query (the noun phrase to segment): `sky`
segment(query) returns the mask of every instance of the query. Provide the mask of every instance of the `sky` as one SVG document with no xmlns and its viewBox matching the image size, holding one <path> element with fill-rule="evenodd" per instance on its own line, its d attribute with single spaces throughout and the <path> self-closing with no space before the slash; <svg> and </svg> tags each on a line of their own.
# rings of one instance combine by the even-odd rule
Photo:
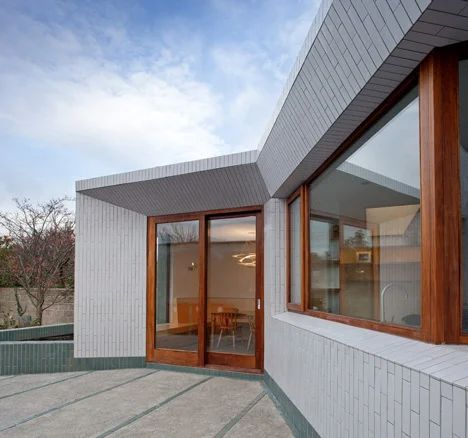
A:
<svg viewBox="0 0 468 438">
<path fill-rule="evenodd" d="M 81 179 L 253 149 L 257 147 L 319 5 L 320 0 L 122 0 L 104 1 L 0 0 L 0 211 L 11 210 L 14 198 L 28 198 L 33 202 L 64 196 L 74 197 L 74 181 Z"/>
</svg>

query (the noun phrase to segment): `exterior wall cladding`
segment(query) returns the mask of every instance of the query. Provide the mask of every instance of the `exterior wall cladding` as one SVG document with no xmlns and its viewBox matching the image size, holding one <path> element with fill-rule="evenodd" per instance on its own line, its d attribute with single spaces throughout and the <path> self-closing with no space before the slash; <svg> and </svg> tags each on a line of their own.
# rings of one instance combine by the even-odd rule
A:
<svg viewBox="0 0 468 438">
<path fill-rule="evenodd" d="M 468 2 L 459 0 L 324 0 L 286 85 L 282 97 L 257 152 L 220 159 L 216 166 L 213 160 L 169 166 L 170 173 L 148 171 L 77 182 L 77 234 L 75 316 L 75 358 L 145 357 L 146 257 L 146 215 L 157 214 L 157 200 L 144 198 L 160 190 L 167 194 L 185 178 L 195 174 L 193 181 L 208 181 L 227 193 L 217 208 L 226 208 L 231 198 L 236 207 L 257 202 L 265 205 L 265 370 L 309 422 L 321 437 L 413 436 L 428 437 L 468 437 L 467 426 L 468 347 L 433 345 L 287 312 L 285 302 L 285 198 L 330 156 L 354 130 L 411 72 L 433 48 L 468 39 Z M 165 197 L 163 213 L 197 210 L 181 198 Z M 210 195 L 200 192 L 200 205 L 213 210 L 217 205 Z M 255 195 L 242 196 L 246 174 Z"/>
<path fill-rule="evenodd" d="M 77 193 L 76 208 L 77 221 L 76 228 L 77 239 L 76 246 L 75 321 L 75 333 L 74 354 L 76 358 L 119 357 L 145 356 L 146 304 L 146 216 Z"/>
</svg>

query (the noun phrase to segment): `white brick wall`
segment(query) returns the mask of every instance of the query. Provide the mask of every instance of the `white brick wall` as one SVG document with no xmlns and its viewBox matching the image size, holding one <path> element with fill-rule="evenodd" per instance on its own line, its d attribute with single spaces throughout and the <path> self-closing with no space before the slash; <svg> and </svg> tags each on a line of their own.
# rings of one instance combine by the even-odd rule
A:
<svg viewBox="0 0 468 438">
<path fill-rule="evenodd" d="M 432 345 L 400 337 L 358 328 L 285 311 L 285 200 L 272 199 L 265 206 L 265 369 L 323 438 L 334 437 L 413 437 L 430 438 L 449 437 L 468 438 L 467 421 L 468 346 Z"/>
<path fill-rule="evenodd" d="M 77 192 L 76 205 L 76 237 L 75 298 L 75 334 L 74 351 L 75 357 L 116 357 L 145 356 L 146 294 L 146 216 L 100 201 Z"/>
</svg>

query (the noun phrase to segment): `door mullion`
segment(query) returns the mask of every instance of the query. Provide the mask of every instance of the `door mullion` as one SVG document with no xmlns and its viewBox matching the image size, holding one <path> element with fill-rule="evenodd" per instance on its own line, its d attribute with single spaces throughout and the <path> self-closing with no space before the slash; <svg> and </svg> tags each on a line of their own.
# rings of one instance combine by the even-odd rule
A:
<svg viewBox="0 0 468 438">
<path fill-rule="evenodd" d="M 198 333 L 198 365 L 201 367 L 205 366 L 206 335 L 207 315 L 206 307 L 207 299 L 206 277 L 207 267 L 206 265 L 207 261 L 206 252 L 207 254 L 207 223 L 205 215 L 201 215 L 199 221 L 199 298 L 199 310 Z"/>
</svg>

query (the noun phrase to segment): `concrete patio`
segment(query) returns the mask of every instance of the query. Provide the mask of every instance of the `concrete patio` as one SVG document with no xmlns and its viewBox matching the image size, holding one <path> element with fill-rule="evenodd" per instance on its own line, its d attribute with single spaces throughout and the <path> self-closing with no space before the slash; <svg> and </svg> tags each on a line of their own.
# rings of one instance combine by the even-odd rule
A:
<svg viewBox="0 0 468 438">
<path fill-rule="evenodd" d="M 255 381 L 151 369 L 125 369 L 119 370 L 10 376 L 0 376 L 0 437 L 103 437 L 107 436 L 218 437 L 291 437 L 292 433 L 261 382 Z"/>
</svg>

